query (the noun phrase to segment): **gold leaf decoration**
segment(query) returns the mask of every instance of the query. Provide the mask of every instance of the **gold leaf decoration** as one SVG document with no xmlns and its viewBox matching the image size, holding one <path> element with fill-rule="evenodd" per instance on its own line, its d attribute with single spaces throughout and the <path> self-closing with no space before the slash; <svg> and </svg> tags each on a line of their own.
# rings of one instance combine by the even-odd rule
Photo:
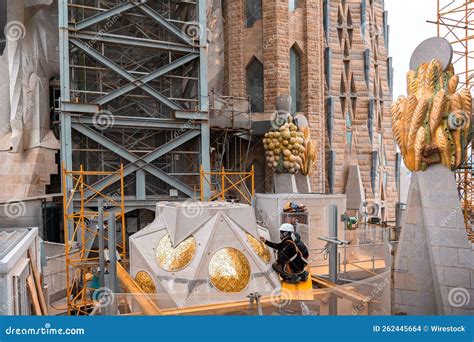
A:
<svg viewBox="0 0 474 342">
<path fill-rule="evenodd" d="M 153 294 L 156 293 L 156 287 L 154 282 L 151 276 L 148 272 L 144 271 L 139 271 L 135 277 L 136 282 L 145 293 Z"/>
<path fill-rule="evenodd" d="M 172 246 L 172 242 L 169 233 L 160 240 L 156 248 L 156 259 L 159 267 L 166 271 L 173 272 L 181 270 L 189 265 L 194 257 L 196 250 L 196 242 L 193 236 L 188 238 L 179 244 L 175 247 Z"/>
<path fill-rule="evenodd" d="M 250 265 L 245 255 L 240 251 L 234 248 L 228 247 L 221 249 L 214 253 L 209 263 L 209 274 L 211 283 L 221 292 L 230 293 L 236 293 L 240 292 L 246 288 L 250 281 L 251 271 Z"/>
<path fill-rule="evenodd" d="M 253 250 L 265 263 L 269 263 L 271 260 L 271 254 L 269 248 L 262 242 L 257 239 L 251 235 L 247 233 L 246 232 L 247 240 L 247 241 Z"/>
</svg>

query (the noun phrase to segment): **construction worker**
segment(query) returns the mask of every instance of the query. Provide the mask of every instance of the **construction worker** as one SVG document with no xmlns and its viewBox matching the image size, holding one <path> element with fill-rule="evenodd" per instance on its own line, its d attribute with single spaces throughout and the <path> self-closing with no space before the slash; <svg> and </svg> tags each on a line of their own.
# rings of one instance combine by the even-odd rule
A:
<svg viewBox="0 0 474 342">
<path fill-rule="evenodd" d="M 279 228 L 281 241 L 280 243 L 274 243 L 261 237 L 261 241 L 265 243 L 269 247 L 278 251 L 277 261 L 272 265 L 273 269 L 282 277 L 285 282 L 292 283 L 305 282 L 307 279 L 309 274 L 306 270 L 309 255 L 307 247 L 301 239 L 300 235 L 296 232 L 292 224 L 286 223 Z"/>
</svg>

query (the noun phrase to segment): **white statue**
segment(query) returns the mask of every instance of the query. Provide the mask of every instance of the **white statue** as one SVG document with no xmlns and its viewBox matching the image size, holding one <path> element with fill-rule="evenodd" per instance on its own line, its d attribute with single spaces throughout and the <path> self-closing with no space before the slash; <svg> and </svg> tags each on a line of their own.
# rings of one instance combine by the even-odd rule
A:
<svg viewBox="0 0 474 342">
<path fill-rule="evenodd" d="M 54 0 L 25 0 L 24 2 L 16 0 L 8 0 L 7 17 L 7 24 L 5 28 L 6 42 L 6 48 L 0 60 L 0 150 L 8 150 L 12 152 L 19 152 L 36 147 L 59 149 L 59 143 L 50 130 L 50 106 L 49 83 L 52 77 L 59 74 L 57 6 L 51 5 Z"/>
</svg>

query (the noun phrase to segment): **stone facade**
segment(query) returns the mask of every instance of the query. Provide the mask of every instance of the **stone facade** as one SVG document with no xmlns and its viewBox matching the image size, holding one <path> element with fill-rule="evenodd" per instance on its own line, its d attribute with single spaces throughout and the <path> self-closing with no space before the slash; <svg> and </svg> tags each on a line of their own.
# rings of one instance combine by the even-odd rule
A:
<svg viewBox="0 0 474 342">
<path fill-rule="evenodd" d="M 386 218 L 394 218 L 394 210 L 397 197 L 395 182 L 395 146 L 391 132 L 390 112 L 391 98 L 391 62 L 387 52 L 388 40 L 387 16 L 381 0 L 360 0 L 356 1 L 334 0 L 329 1 L 299 0 L 297 9 L 289 11 L 288 0 L 262 0 L 262 18 L 247 28 L 245 24 L 246 17 L 244 0 L 225 1 L 223 12 L 225 19 L 225 95 L 246 96 L 246 68 L 255 57 L 264 65 L 264 113 L 252 113 L 252 120 L 268 120 L 275 108 L 274 103 L 276 95 L 290 95 L 290 48 L 297 49 L 301 57 L 301 111 L 308 117 L 312 136 L 318 148 L 318 162 L 311 179 L 313 192 L 346 193 L 348 171 L 351 165 L 359 165 L 366 199 L 384 203 L 388 209 Z M 266 169 L 267 179 L 271 179 L 271 171 Z"/>
<path fill-rule="evenodd" d="M 249 27 L 245 26 L 245 0 L 225 1 L 223 13 L 225 18 L 225 95 L 242 96 L 247 96 L 246 81 L 246 68 L 253 59 L 257 58 L 264 66 L 264 113 L 252 113 L 252 120 L 268 120 L 275 109 L 275 98 L 280 95 L 290 95 L 290 48 L 295 48 L 301 55 L 301 111 L 305 113 L 310 123 L 311 136 L 318 148 L 318 163 L 311 178 L 312 188 L 314 192 L 324 192 L 325 187 L 324 118 L 324 97 L 323 28 L 321 24 L 322 14 L 322 1 L 300 1 L 299 7 L 294 11 L 289 11 L 288 0 L 262 0 L 262 18 Z M 271 171 L 266 169 L 266 179 L 271 181 Z M 266 188 L 270 189 L 272 184 L 267 184 Z"/>
<path fill-rule="evenodd" d="M 468 240 L 455 180 L 450 170 L 441 165 L 430 166 L 425 172 L 418 172 L 412 177 L 406 211 L 402 224 L 401 234 L 395 261 L 394 284 L 394 306 L 396 312 L 412 315 L 472 315 L 474 311 L 474 247 Z"/>
<path fill-rule="evenodd" d="M 43 195 L 46 193 L 46 186 L 50 184 L 51 175 L 59 173 L 55 158 L 57 150 L 38 147 L 26 151 L 22 153 L 12 153 L 4 151 L 0 151 L 0 201 L 16 200 Z"/>
<path fill-rule="evenodd" d="M 333 0 L 324 2 L 324 22 L 326 46 L 325 55 L 326 93 L 326 116 L 327 192 L 344 193 L 349 186 L 347 177 L 350 165 L 359 165 L 365 200 L 378 202 L 386 208 L 382 213 L 383 218 L 394 219 L 397 191 L 395 183 L 395 171 L 396 149 L 391 130 L 390 110 L 392 97 L 392 75 L 391 60 L 388 56 L 388 32 L 387 15 L 382 0 L 362 0 L 358 1 Z"/>
</svg>

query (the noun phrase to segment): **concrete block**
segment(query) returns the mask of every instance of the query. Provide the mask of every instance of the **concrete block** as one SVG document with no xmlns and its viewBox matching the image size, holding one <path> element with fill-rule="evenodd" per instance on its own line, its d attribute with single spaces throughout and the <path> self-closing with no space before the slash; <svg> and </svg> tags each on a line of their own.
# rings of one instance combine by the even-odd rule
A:
<svg viewBox="0 0 474 342">
<path fill-rule="evenodd" d="M 459 249 L 457 250 L 458 254 L 458 258 L 459 266 L 465 266 L 471 269 L 471 272 L 474 268 L 474 252 L 470 249 Z M 474 283 L 473 285 L 471 281 L 471 287 L 473 287 L 474 289 Z"/>
<path fill-rule="evenodd" d="M 440 253 L 439 258 L 435 258 L 435 261 L 434 259 L 436 265 L 457 267 L 459 265 L 458 258 L 458 250 L 457 248 L 445 247 L 440 247 Z"/>
<path fill-rule="evenodd" d="M 469 288 L 471 283 L 470 282 L 470 276 L 469 269 L 465 268 L 445 267 L 444 269 L 445 277 L 445 281 L 444 285 L 450 286 L 457 287 Z"/>
<path fill-rule="evenodd" d="M 274 192 L 277 193 L 287 193 L 291 194 L 294 193 L 298 193 L 295 177 L 294 175 L 290 174 L 279 174 L 275 173 L 273 176 L 273 182 Z"/>
<path fill-rule="evenodd" d="M 294 176 L 296 182 L 297 192 L 301 194 L 310 194 L 312 191 L 309 176 L 305 176 L 300 173 L 298 173 Z"/>
</svg>

